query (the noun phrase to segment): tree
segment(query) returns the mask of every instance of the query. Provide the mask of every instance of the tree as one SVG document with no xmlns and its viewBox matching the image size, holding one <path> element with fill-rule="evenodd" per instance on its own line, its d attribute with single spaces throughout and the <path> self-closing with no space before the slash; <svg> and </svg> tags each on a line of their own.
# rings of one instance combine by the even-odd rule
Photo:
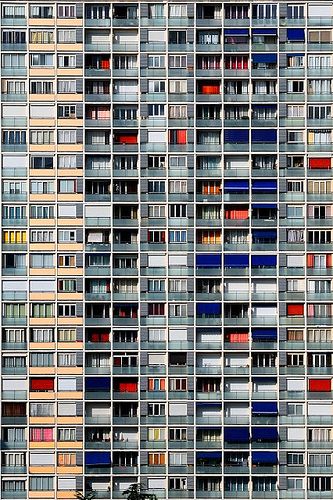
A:
<svg viewBox="0 0 333 500">
<path fill-rule="evenodd" d="M 75 497 L 79 500 L 91 500 L 95 497 L 96 493 L 94 490 L 91 491 L 86 494 L 86 495 L 81 492 L 82 491 L 77 490 L 75 493 Z"/>
<path fill-rule="evenodd" d="M 135 483 L 130 485 L 128 489 L 123 492 L 123 495 L 126 495 L 127 500 L 157 500 L 156 494 L 152 494 L 144 491 L 141 484 L 139 483 Z"/>
</svg>

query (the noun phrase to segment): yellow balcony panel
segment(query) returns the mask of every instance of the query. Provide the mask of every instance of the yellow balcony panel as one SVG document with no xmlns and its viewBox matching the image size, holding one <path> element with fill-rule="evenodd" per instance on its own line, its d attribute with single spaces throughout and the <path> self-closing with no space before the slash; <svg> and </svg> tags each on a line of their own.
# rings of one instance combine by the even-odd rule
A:
<svg viewBox="0 0 333 500">
<path fill-rule="evenodd" d="M 83 269 L 81 268 L 74 268 L 70 267 L 72 268 L 58 268 L 58 275 L 63 277 L 64 276 L 82 276 L 83 274 Z"/>
<path fill-rule="evenodd" d="M 82 226 L 83 224 L 83 219 L 81 218 L 74 219 L 72 218 L 59 218 L 57 222 L 58 222 L 58 226 Z"/>
<path fill-rule="evenodd" d="M 58 144 L 58 152 L 66 152 L 64 153 L 71 152 L 82 152 L 83 150 L 83 145 L 81 144 Z"/>
<path fill-rule="evenodd" d="M 48 102 L 56 100 L 55 99 L 55 94 L 30 94 L 29 96 L 29 100 L 32 101 L 44 101 Z"/>
<path fill-rule="evenodd" d="M 56 321 L 54 317 L 52 318 L 32 318 L 31 316 L 30 321 L 30 325 L 33 326 L 55 326 Z"/>
<path fill-rule="evenodd" d="M 54 77 L 56 73 L 56 72 L 55 68 L 30 68 L 29 72 L 29 76 L 32 77 L 39 77 L 43 78 L 48 77 Z"/>
<path fill-rule="evenodd" d="M 65 441 L 67 442 L 58 441 L 57 444 L 57 448 L 60 449 L 82 449 L 83 447 L 83 443 L 79 441 L 73 442 Z M 58 424 L 60 423 L 58 417 Z"/>
<path fill-rule="evenodd" d="M 73 466 L 72 467 L 58 466 L 57 469 L 57 473 L 60 474 L 82 474 L 83 468 L 78 466 L 77 467 Z M 64 498 L 68 498 L 67 494 L 66 497 L 62 497 Z M 58 497 L 59 495 L 60 491 L 59 493 L 58 491 Z"/>
<path fill-rule="evenodd" d="M 83 177 L 83 169 L 71 169 L 65 168 L 67 169 L 58 169 L 57 172 L 58 177 L 66 177 L 66 178 L 70 176 L 71 177 Z"/>
<path fill-rule="evenodd" d="M 29 348 L 32 349 L 38 349 L 45 350 L 50 349 L 54 350 L 55 348 L 55 342 L 30 342 L 29 344 Z"/>
<path fill-rule="evenodd" d="M 56 297 L 55 294 L 56 293 L 49 292 L 45 292 L 37 293 L 39 292 L 29 293 L 29 299 L 35 301 L 33 300 L 40 301 L 54 301 Z"/>
<path fill-rule="evenodd" d="M 83 398 L 83 392 L 75 391 L 65 391 L 61 392 L 58 392 L 57 395 L 58 401 L 59 399 L 64 400 L 62 399 L 71 400 L 82 400 Z"/>
<path fill-rule="evenodd" d="M 83 349 L 83 342 L 58 342 L 57 346 L 59 350 L 60 349 L 66 349 L 64 350 L 72 349 L 79 350 Z"/>
<path fill-rule="evenodd" d="M 58 367 L 57 372 L 58 375 L 82 375 L 83 373 L 83 368 L 81 367 Z"/>
<path fill-rule="evenodd" d="M 30 417 L 29 420 L 30 425 L 54 425 L 55 423 L 55 417 Z M 41 443 L 36 443 L 36 445 L 39 444 Z"/>
<path fill-rule="evenodd" d="M 29 469 L 29 473 L 32 474 L 54 474 L 55 470 L 55 467 L 53 466 L 30 466 Z"/>
<path fill-rule="evenodd" d="M 30 169 L 29 172 L 30 177 L 55 177 L 56 175 L 56 171 L 53 169 Z"/>
<path fill-rule="evenodd" d="M 31 243 L 30 246 L 30 251 L 55 251 L 56 247 L 57 246 L 53 243 Z"/>
<path fill-rule="evenodd" d="M 30 119 L 29 121 L 30 127 L 36 127 L 34 126 L 41 127 L 55 127 L 56 120 L 51 118 L 38 118 L 33 119 Z"/>
<path fill-rule="evenodd" d="M 54 194 L 30 194 L 29 197 L 29 201 L 32 202 L 49 202 L 54 203 L 56 200 L 56 195 Z"/>
<path fill-rule="evenodd" d="M 69 318 L 61 317 L 63 318 L 58 318 L 58 325 L 61 326 L 79 326 L 83 325 L 83 318 L 75 317 L 77 318 Z"/>
<path fill-rule="evenodd" d="M 70 243 L 66 244 L 62 243 L 63 244 L 58 244 L 57 250 L 60 251 L 83 251 L 83 244 L 77 243 Z"/>
<path fill-rule="evenodd" d="M 83 69 L 81 68 L 58 68 L 57 71 L 57 76 L 60 77 L 82 77 L 83 75 Z"/>
<path fill-rule="evenodd" d="M 56 371 L 55 367 L 29 367 L 29 375 L 54 375 Z"/>
<path fill-rule="evenodd" d="M 55 152 L 56 147 L 55 144 L 41 144 L 35 145 L 37 144 L 30 144 L 30 152 Z"/>
<path fill-rule="evenodd" d="M 57 491 L 57 495 L 56 498 L 59 499 L 64 500 L 62 499 L 69 500 L 73 500 L 77 498 L 77 497 L 74 491 Z"/>
<path fill-rule="evenodd" d="M 55 226 L 55 219 L 32 219 L 32 218 L 29 220 L 30 226 L 46 226 L 50 227 L 51 226 Z M 45 245 L 43 248 L 45 249 Z"/>
<path fill-rule="evenodd" d="M 82 127 L 83 125 L 83 119 L 70 119 L 66 118 L 68 119 L 58 119 L 58 127 Z"/>
<path fill-rule="evenodd" d="M 83 421 L 83 417 L 81 416 L 74 416 L 76 417 L 70 416 L 63 416 L 57 418 L 57 424 L 66 425 L 82 425 Z M 60 443 L 57 444 L 58 448 L 60 448 Z M 68 442 L 66 446 L 70 446 L 68 444 Z M 81 445 L 82 447 L 82 442 Z"/>
<path fill-rule="evenodd" d="M 53 392 L 30 392 L 29 394 L 29 398 L 35 400 L 54 400 L 55 398 L 55 393 Z"/>
<path fill-rule="evenodd" d="M 55 447 L 55 442 L 53 441 L 51 442 L 29 442 L 29 445 L 30 449 L 54 449 Z"/>
<path fill-rule="evenodd" d="M 65 101 L 78 102 L 82 102 L 83 100 L 83 95 L 81 94 L 67 94 L 63 93 L 65 94 L 58 94 L 57 99 L 58 97 L 59 101 Z"/>
<path fill-rule="evenodd" d="M 30 275 L 33 276 L 55 276 L 56 274 L 56 269 L 52 268 L 53 269 L 43 269 L 39 268 L 35 269 L 36 268 L 30 268 Z"/>
<path fill-rule="evenodd" d="M 58 17 L 57 21 L 57 25 L 60 26 L 75 27 L 79 27 L 83 26 L 83 20 L 81 19 L 68 18 L 64 19 L 64 18 L 59 19 Z"/>
<path fill-rule="evenodd" d="M 78 301 L 83 300 L 83 294 L 81 293 L 58 293 L 58 300 L 64 301 L 67 300 L 71 300 Z"/>
<path fill-rule="evenodd" d="M 29 50 L 32 51 L 36 51 L 40 52 L 41 51 L 50 52 L 54 52 L 55 50 L 55 44 L 51 43 L 45 44 L 47 43 L 43 44 L 30 43 L 29 46 Z"/>
<path fill-rule="evenodd" d="M 81 43 L 58 43 L 57 46 L 57 50 L 59 51 L 63 51 L 70 52 L 74 51 L 75 53 L 84 51 L 83 50 L 83 44 Z"/>
<path fill-rule="evenodd" d="M 71 193 L 69 194 L 58 194 L 58 201 L 65 202 L 83 202 L 83 194 L 79 193 Z"/>
<path fill-rule="evenodd" d="M 53 26 L 55 25 L 55 18 L 50 19 L 42 18 L 29 18 L 28 22 L 30 26 L 38 26 L 42 27 Z"/>
<path fill-rule="evenodd" d="M 31 499 L 38 498 L 44 500 L 50 498 L 54 498 L 54 492 L 52 491 L 32 491 L 30 490 L 28 494 L 29 495 L 28 498 Z"/>
</svg>

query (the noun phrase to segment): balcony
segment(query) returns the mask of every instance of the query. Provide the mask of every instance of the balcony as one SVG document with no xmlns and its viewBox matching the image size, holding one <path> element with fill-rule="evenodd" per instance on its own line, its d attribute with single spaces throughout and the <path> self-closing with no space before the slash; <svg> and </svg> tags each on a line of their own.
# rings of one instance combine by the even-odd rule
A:
<svg viewBox="0 0 333 500">
<path fill-rule="evenodd" d="M 111 52 L 111 43 L 107 43 L 87 43 L 84 45 L 85 51 L 86 52 L 95 52 L 93 53 L 99 52 L 106 53 Z M 103 19 L 98 21 L 102 21 L 103 23 Z"/>
<path fill-rule="evenodd" d="M 19 450 L 26 449 L 27 447 L 27 441 L 4 441 L 2 440 L 1 442 L 1 446 L 3 450 Z"/>
</svg>

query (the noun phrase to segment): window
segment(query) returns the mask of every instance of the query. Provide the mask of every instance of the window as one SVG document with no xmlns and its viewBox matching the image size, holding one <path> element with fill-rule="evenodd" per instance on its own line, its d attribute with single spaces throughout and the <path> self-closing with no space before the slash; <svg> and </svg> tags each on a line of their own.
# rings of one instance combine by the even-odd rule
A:
<svg viewBox="0 0 333 500">
<path fill-rule="evenodd" d="M 151 391 L 165 391 L 166 389 L 165 379 L 153 378 L 149 378 L 148 381 L 148 390 Z"/>
<path fill-rule="evenodd" d="M 169 106 L 168 115 L 170 119 L 183 119 L 187 118 L 187 105 L 171 105 Z"/>
<path fill-rule="evenodd" d="M 165 416 L 165 404 L 163 403 L 148 403 L 148 416 Z"/>
<path fill-rule="evenodd" d="M 47 194 L 54 193 L 54 182 L 52 181 L 39 181 L 35 180 L 30 182 L 30 193 L 35 194 Z"/>
<path fill-rule="evenodd" d="M 74 105 L 59 105 L 58 108 L 58 118 L 76 118 L 76 106 Z"/>
<path fill-rule="evenodd" d="M 172 5 L 169 5 L 169 18 L 178 18 L 187 17 L 187 4 L 176 4 Z"/>
<path fill-rule="evenodd" d="M 21 4 L 22 5 L 16 5 L 12 3 L 13 4 L 7 5 L 3 5 L 2 12 L 3 19 L 4 18 L 25 19 L 25 5 Z"/>
<path fill-rule="evenodd" d="M 57 31 L 57 35 L 58 43 L 76 43 L 76 30 L 74 29 L 60 29 Z"/>
<path fill-rule="evenodd" d="M 58 280 L 58 291 L 60 292 L 71 293 L 75 293 L 76 291 L 76 280 L 74 279 L 61 279 L 63 280 Z"/>
<path fill-rule="evenodd" d="M 76 93 L 76 80 L 58 80 L 58 93 Z"/>
<path fill-rule="evenodd" d="M 180 218 L 187 217 L 187 206 L 185 205 L 169 205 L 169 217 L 172 218 Z"/>
<path fill-rule="evenodd" d="M 290 93 L 304 93 L 304 81 L 300 80 L 288 80 L 287 85 L 287 92 Z"/>
<path fill-rule="evenodd" d="M 288 130 L 287 133 L 287 139 L 288 143 L 295 143 L 297 144 L 304 143 L 304 131 L 300 130 L 299 131 L 295 130 Z"/>
<path fill-rule="evenodd" d="M 53 31 L 40 30 L 36 31 L 31 29 L 30 34 L 30 43 L 35 44 L 50 44 L 54 43 L 54 35 Z"/>
<path fill-rule="evenodd" d="M 165 292 L 165 282 L 164 280 L 156 279 L 149 279 L 148 282 L 148 291 L 151 292 Z"/>
<path fill-rule="evenodd" d="M 187 466 L 187 453 L 177 452 L 171 452 L 173 453 L 169 453 L 169 465 L 172 466 Z"/>
<path fill-rule="evenodd" d="M 54 242 L 54 233 L 53 231 L 41 230 L 31 230 L 30 235 L 30 242 L 33 243 L 41 243 L 41 242 L 45 243 L 49 243 Z"/>
<path fill-rule="evenodd" d="M 72 179 L 68 179 L 64 180 L 59 180 L 58 183 L 58 192 L 61 193 L 76 193 L 77 188 L 76 187 L 76 180 Z"/>
<path fill-rule="evenodd" d="M 75 267 L 76 263 L 76 255 L 59 255 L 58 258 L 58 263 L 59 267 Z"/>
<path fill-rule="evenodd" d="M 43 343 L 46 342 L 54 342 L 54 333 L 53 329 L 37 328 L 33 328 L 31 331 L 31 342 Z"/>
<path fill-rule="evenodd" d="M 71 441 L 75 442 L 76 440 L 76 429 L 74 428 L 58 428 L 58 440 L 61 441 Z"/>
<path fill-rule="evenodd" d="M 58 366 L 64 367 L 65 366 L 75 366 L 77 362 L 76 357 L 76 353 L 68 353 L 60 352 L 62 353 L 58 353 Z M 72 390 L 76 390 L 76 379 L 71 379 L 69 380 L 74 380 L 74 382 L 75 388 Z"/>
<path fill-rule="evenodd" d="M 304 118 L 304 106 L 302 105 L 290 105 L 288 106 L 287 107 L 287 117 L 290 118 Z"/>
<path fill-rule="evenodd" d="M 151 193 L 165 193 L 165 181 L 148 181 L 148 192 Z"/>
<path fill-rule="evenodd" d="M 165 106 L 162 104 L 149 104 L 148 107 L 148 116 L 152 116 L 163 117 L 165 116 Z"/>
<path fill-rule="evenodd" d="M 166 333 L 165 330 L 161 329 L 151 329 L 151 327 L 148 331 L 148 337 L 149 341 L 154 342 L 165 342 L 166 337 Z"/>
<path fill-rule="evenodd" d="M 164 428 L 149 428 L 148 431 L 148 440 L 151 441 L 164 441 L 166 437 L 165 432 L 166 432 Z"/>
<path fill-rule="evenodd" d="M 148 68 L 165 68 L 165 56 L 163 55 L 148 55 Z"/>
<path fill-rule="evenodd" d="M 169 381 L 169 390 L 172 391 L 186 391 L 187 389 L 187 379 L 185 378 L 170 378 Z"/>
<path fill-rule="evenodd" d="M 58 451 L 57 460 L 57 465 L 63 467 L 71 467 L 76 465 L 76 453 L 59 453 Z M 58 487 L 59 489 L 59 485 L 58 483 Z M 74 487 L 75 489 L 75 484 Z"/>
<path fill-rule="evenodd" d="M 73 168 L 73 169 L 77 168 L 77 156 L 75 155 L 58 155 L 58 167 L 59 169 L 68 168 Z"/>
<path fill-rule="evenodd" d="M 169 243 L 186 243 L 187 241 L 187 231 L 185 230 L 169 230 Z"/>
<path fill-rule="evenodd" d="M 53 353 L 43 353 L 37 352 L 39 353 L 31 353 L 30 356 L 30 365 L 34 367 L 39 367 L 37 366 L 46 367 L 50 367 L 54 366 L 54 357 Z"/>
<path fill-rule="evenodd" d="M 35 303 L 31 304 L 31 316 L 35 318 L 49 318 L 54 317 L 54 305 L 51 303 Z"/>
<path fill-rule="evenodd" d="M 33 53 L 35 54 L 31 54 L 30 59 L 31 67 L 53 67 L 54 65 L 54 58 L 53 54 Z"/>
<path fill-rule="evenodd" d="M 166 461 L 165 453 L 150 453 L 149 451 L 148 456 L 148 464 L 151 466 L 161 465 L 165 465 Z"/>
<path fill-rule="evenodd" d="M 5 145 L 22 145 L 26 144 L 26 131 L 22 131 L 16 130 L 17 131 L 11 130 L 4 130 L 2 133 L 2 143 Z"/>
<path fill-rule="evenodd" d="M 187 80 L 169 80 L 169 93 L 176 93 L 178 94 L 183 93 L 187 93 Z"/>
<path fill-rule="evenodd" d="M 31 144 L 39 144 L 41 145 L 54 144 L 54 131 L 50 130 L 32 130 L 30 133 L 30 140 Z"/>
<path fill-rule="evenodd" d="M 169 181 L 169 193 L 187 193 L 187 181 L 185 180 L 172 180 L 174 181 Z"/>
<path fill-rule="evenodd" d="M 58 316 L 61 317 L 75 317 L 76 315 L 76 305 L 74 304 L 59 304 L 58 307 Z"/>
<path fill-rule="evenodd" d="M 54 212 L 54 206 L 30 205 L 30 217 L 34 219 L 53 219 L 55 215 Z"/>
<path fill-rule="evenodd" d="M 165 17 L 165 6 L 161 3 L 159 4 L 152 4 L 148 6 L 148 16 L 150 19 L 155 18 L 161 18 Z"/>
<path fill-rule="evenodd" d="M 66 328 L 64 329 L 58 329 L 58 341 L 61 342 L 75 342 L 77 339 L 76 333 L 76 329 L 72 328 Z"/>
<path fill-rule="evenodd" d="M 48 19 L 52 19 L 53 17 L 53 7 L 51 6 L 36 5 L 32 5 L 30 8 L 30 16 L 31 18 Z"/>
<path fill-rule="evenodd" d="M 166 90 L 166 86 L 165 81 L 153 80 L 149 80 L 148 83 L 148 92 L 151 93 L 164 93 Z"/>
<path fill-rule="evenodd" d="M 304 19 L 304 5 L 288 5 L 287 8 L 287 18 L 290 19 Z"/>
<path fill-rule="evenodd" d="M 58 68 L 75 68 L 76 66 L 76 55 L 72 55 L 74 54 L 70 55 L 58 55 Z"/>
<path fill-rule="evenodd" d="M 65 4 L 63 5 L 58 5 L 58 17 L 67 19 L 68 18 L 75 18 L 76 16 L 76 5 L 74 4 Z"/>
<path fill-rule="evenodd" d="M 15 244 L 26 244 L 26 231 L 3 231 L 3 243 L 8 245 Z"/>
<path fill-rule="evenodd" d="M 58 242 L 64 243 L 72 243 L 76 242 L 76 230 L 72 229 L 74 230 L 58 230 Z"/>
<path fill-rule="evenodd" d="M 170 68 L 186 68 L 187 64 L 187 56 L 185 55 L 170 55 L 168 59 L 169 67 Z"/>
<path fill-rule="evenodd" d="M 149 205 L 148 210 L 148 217 L 151 218 L 164 218 L 166 214 L 165 213 L 165 206 L 163 205 Z"/>
</svg>

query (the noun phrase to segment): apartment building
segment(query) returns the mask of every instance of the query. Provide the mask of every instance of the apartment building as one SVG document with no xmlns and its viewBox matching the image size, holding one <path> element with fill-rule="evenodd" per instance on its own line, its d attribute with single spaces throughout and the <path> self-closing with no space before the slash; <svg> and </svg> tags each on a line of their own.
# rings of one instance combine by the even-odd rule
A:
<svg viewBox="0 0 333 500">
<path fill-rule="evenodd" d="M 75 499 L 75 492 L 95 493 L 95 499 L 120 499 L 128 486 L 139 482 L 159 499 L 332 499 L 333 457 L 333 143 L 333 0 L 225 1 L 28 1 L 1 2 L 1 310 L 1 499 Z"/>
</svg>

